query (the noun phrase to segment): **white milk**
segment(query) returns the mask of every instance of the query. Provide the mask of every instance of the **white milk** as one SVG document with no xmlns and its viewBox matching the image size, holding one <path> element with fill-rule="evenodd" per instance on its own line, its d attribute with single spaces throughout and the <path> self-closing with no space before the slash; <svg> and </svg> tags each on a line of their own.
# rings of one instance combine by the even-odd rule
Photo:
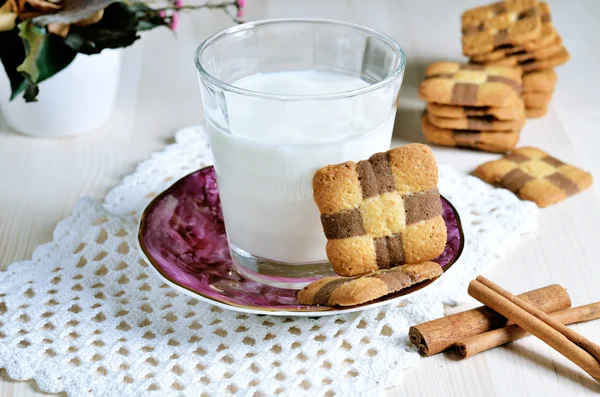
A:
<svg viewBox="0 0 600 397">
<path fill-rule="evenodd" d="M 389 150 L 395 111 L 395 91 L 391 88 L 351 98 L 314 101 L 276 101 L 229 93 L 225 94 L 226 115 L 208 114 L 208 130 L 214 155 L 220 194 L 229 240 L 234 250 L 238 248 L 255 256 L 281 262 L 295 263 L 326 262 L 325 246 L 326 242 L 321 226 L 319 213 L 313 199 L 312 178 L 316 170 L 323 166 L 351 160 L 356 161 L 367 158 L 374 153 Z M 291 95 L 313 95 L 344 92 L 367 86 L 361 79 L 330 73 L 311 71 L 294 71 L 252 75 L 237 81 L 233 85 L 255 91 Z M 221 124 L 228 118 L 231 134 L 211 122 L 211 118 Z"/>
</svg>

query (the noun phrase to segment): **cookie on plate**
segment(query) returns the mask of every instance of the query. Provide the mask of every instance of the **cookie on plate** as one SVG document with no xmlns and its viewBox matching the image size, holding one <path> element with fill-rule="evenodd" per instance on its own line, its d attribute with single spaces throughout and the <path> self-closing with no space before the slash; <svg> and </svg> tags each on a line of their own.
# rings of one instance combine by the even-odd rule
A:
<svg viewBox="0 0 600 397">
<path fill-rule="evenodd" d="M 466 130 L 489 131 L 496 131 L 500 132 L 520 130 L 525 122 L 525 118 L 514 120 L 499 120 L 493 117 L 470 117 L 459 119 L 453 118 L 439 117 L 427 112 L 428 117 L 430 122 L 434 125 L 441 128 Z"/>
<path fill-rule="evenodd" d="M 515 150 L 509 155 L 501 159 L 485 163 L 476 168 L 474 174 L 485 181 L 505 188 L 518 195 L 521 199 L 535 202 L 539 207 L 547 207 L 592 186 L 592 175 L 580 169 L 562 162 L 540 149 L 532 147 L 523 147 Z"/>
<path fill-rule="evenodd" d="M 487 66 L 471 64 L 462 64 L 454 62 L 437 62 L 427 66 L 425 79 L 421 83 L 419 91 L 420 97 L 426 101 L 450 105 L 471 106 L 484 106 L 507 107 L 517 101 L 522 90 L 521 71 L 516 68 L 497 66 Z"/>
<path fill-rule="evenodd" d="M 461 20 L 462 24 L 462 45 L 464 55 L 471 56 L 487 54 L 502 46 L 509 45 L 521 45 L 540 36 L 542 26 L 541 17 L 538 11 L 537 0 L 507 0 L 471 9 L 463 13 Z"/>
<path fill-rule="evenodd" d="M 393 293 L 398 292 L 419 283 L 438 278 L 443 272 L 441 266 L 434 262 L 424 262 L 416 264 L 409 264 L 385 270 L 380 270 L 358 277 L 326 277 L 309 284 L 297 293 L 298 303 L 305 305 L 346 306 L 353 306 L 372 301 Z"/>
<path fill-rule="evenodd" d="M 429 114 L 436 116 L 450 118 L 461 119 L 469 117 L 494 117 L 499 120 L 513 120 L 522 119 L 525 117 L 524 104 L 521 99 L 517 99 L 514 104 L 504 107 L 485 106 L 483 107 L 461 106 L 446 105 L 432 102 L 427 103 L 427 110 Z"/>
<path fill-rule="evenodd" d="M 556 84 L 557 78 L 556 72 L 552 69 L 546 69 L 525 73 L 523 76 L 523 93 L 529 93 L 533 92 L 536 93 L 544 93 L 553 92 Z"/>
<path fill-rule="evenodd" d="M 421 144 L 411 144 L 374 155 L 368 160 L 326 166 L 315 173 L 313 180 L 314 199 L 321 214 L 321 221 L 327 241 L 326 253 L 334 271 L 341 276 L 355 276 L 408 263 L 417 263 L 434 259 L 443 252 L 447 235 L 446 226 L 442 216 L 442 205 L 437 186 L 437 164 L 430 148 Z"/>
<path fill-rule="evenodd" d="M 425 112 L 421 120 L 421 126 L 424 137 L 430 142 L 442 146 L 469 148 L 490 152 L 505 153 L 514 148 L 519 141 L 520 135 L 519 131 L 495 132 L 486 132 L 471 130 L 464 130 L 446 129 L 437 127 L 430 122 Z"/>
</svg>

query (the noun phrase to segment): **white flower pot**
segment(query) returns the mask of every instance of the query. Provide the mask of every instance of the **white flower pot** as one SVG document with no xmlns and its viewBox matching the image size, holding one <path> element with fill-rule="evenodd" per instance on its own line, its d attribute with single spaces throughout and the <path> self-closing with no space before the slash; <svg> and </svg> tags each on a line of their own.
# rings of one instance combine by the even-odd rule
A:
<svg viewBox="0 0 600 397">
<path fill-rule="evenodd" d="M 78 54 L 69 66 L 39 85 L 40 89 L 37 102 L 26 103 L 22 95 L 9 102 L 10 90 L 9 80 L 5 73 L 0 73 L 0 110 L 9 126 L 19 132 L 30 136 L 53 138 L 79 135 L 99 127 L 109 120 L 114 110 L 118 90 L 121 64 L 121 50 L 105 50 L 96 55 L 89 55 Z"/>
</svg>

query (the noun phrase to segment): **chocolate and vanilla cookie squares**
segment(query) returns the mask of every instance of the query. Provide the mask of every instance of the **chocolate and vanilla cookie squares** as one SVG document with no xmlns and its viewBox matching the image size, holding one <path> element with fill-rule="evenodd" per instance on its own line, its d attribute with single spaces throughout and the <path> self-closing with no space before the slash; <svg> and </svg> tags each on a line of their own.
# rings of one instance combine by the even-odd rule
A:
<svg viewBox="0 0 600 397">
<path fill-rule="evenodd" d="M 518 195 L 521 199 L 535 202 L 538 206 L 543 207 L 549 206 L 590 187 L 593 180 L 591 174 L 571 165 L 565 163 L 534 147 L 523 147 L 513 151 L 511 154 L 500 159 L 482 164 L 473 173 L 485 181 L 505 188 Z"/>
<path fill-rule="evenodd" d="M 483 106 L 506 107 L 518 101 L 522 88 L 521 72 L 516 68 L 463 64 L 452 62 L 436 62 L 426 68 L 425 77 L 420 86 L 419 93 L 421 98 L 428 102 L 433 102 L 450 105 L 465 106 Z"/>
<path fill-rule="evenodd" d="M 492 117 L 480 116 L 462 118 L 462 119 L 442 117 L 426 112 L 427 116 L 431 123 L 441 128 L 461 130 L 490 131 L 517 131 L 521 129 L 525 121 L 524 119 L 512 120 L 499 120 Z"/>
<path fill-rule="evenodd" d="M 495 64 L 515 66 L 524 63 L 531 59 L 546 59 L 559 52 L 563 47 L 561 38 L 551 22 L 551 11 L 549 5 L 544 2 L 529 1 L 530 13 L 537 13 L 541 21 L 541 29 L 537 38 L 526 41 L 519 45 L 502 45 L 488 53 L 470 56 L 471 62 L 486 64 L 493 64 L 496 62 L 501 62 Z M 505 4 L 509 2 L 501 2 Z"/>
<path fill-rule="evenodd" d="M 435 279 L 443 273 L 442 267 L 434 262 L 424 262 L 416 264 L 409 264 L 385 270 L 379 270 L 359 277 L 325 277 L 308 285 L 297 293 L 298 303 L 306 305 L 341 306 L 352 306 L 366 303 L 403 290 L 416 284 Z"/>
<path fill-rule="evenodd" d="M 499 106 L 483 106 L 479 107 L 475 106 L 460 106 L 448 105 L 432 102 L 427 102 L 427 112 L 433 116 L 457 119 L 464 119 L 476 117 L 484 117 L 493 120 L 525 120 L 525 108 L 523 102 L 519 98 L 515 103 L 505 107 Z"/>
<path fill-rule="evenodd" d="M 525 121 L 525 108 L 521 97 L 522 85 L 521 70 L 512 67 L 463 64 L 454 62 L 437 62 L 427 67 L 424 80 L 420 86 L 420 97 L 427 101 L 427 109 L 422 118 L 422 131 L 428 141 L 437 145 L 467 148 L 496 152 L 506 152 L 515 147 L 519 138 L 520 131 Z"/>
<path fill-rule="evenodd" d="M 489 53 L 500 47 L 510 45 L 522 45 L 539 37 L 542 27 L 542 21 L 537 9 L 537 0 L 513 0 L 498 2 L 484 6 L 471 9 L 463 13 L 461 20 L 463 34 L 462 38 L 463 52 L 466 56 L 480 55 Z"/>
<path fill-rule="evenodd" d="M 540 117 L 545 114 L 553 93 L 556 77 L 552 69 L 569 61 L 570 55 L 564 46 L 563 41 L 552 22 L 551 9 L 548 3 L 535 0 L 507 0 L 466 11 L 462 16 L 463 39 L 463 53 L 470 57 L 470 63 L 480 65 L 513 66 L 522 70 L 524 87 L 523 94 L 527 117 Z M 489 36 L 489 32 L 494 32 L 494 42 L 491 46 L 489 38 L 485 41 L 485 45 L 474 39 L 480 36 Z M 530 81 L 535 81 L 536 89 L 532 91 Z"/>
<path fill-rule="evenodd" d="M 519 141 L 520 135 L 518 130 L 501 131 L 467 130 L 455 129 L 438 127 L 431 122 L 428 112 L 424 112 L 421 119 L 421 128 L 425 138 L 430 142 L 436 145 L 463 148 L 475 149 L 488 152 L 501 153 L 506 153 L 515 147 Z"/>
<path fill-rule="evenodd" d="M 525 53 L 529 51 L 534 51 L 545 47 L 549 45 L 559 36 L 551 21 L 550 8 L 548 4 L 544 2 L 540 2 L 537 4 L 537 8 L 542 24 L 539 36 L 535 39 L 527 41 L 519 45 L 503 45 L 498 47 L 491 52 L 485 54 L 470 56 L 471 60 L 478 63 L 484 63 L 487 61 L 493 61 L 506 58 L 512 55 L 521 54 Z"/>
<path fill-rule="evenodd" d="M 377 153 L 368 160 L 331 165 L 317 170 L 313 180 L 314 199 L 321 214 L 321 221 L 327 241 L 326 252 L 334 271 L 341 276 L 354 276 L 402 265 L 422 262 L 434 259 L 443 252 L 447 235 L 446 226 L 442 216 L 442 205 L 437 186 L 437 164 L 430 148 L 420 144 L 412 144 L 382 153 Z"/>
</svg>

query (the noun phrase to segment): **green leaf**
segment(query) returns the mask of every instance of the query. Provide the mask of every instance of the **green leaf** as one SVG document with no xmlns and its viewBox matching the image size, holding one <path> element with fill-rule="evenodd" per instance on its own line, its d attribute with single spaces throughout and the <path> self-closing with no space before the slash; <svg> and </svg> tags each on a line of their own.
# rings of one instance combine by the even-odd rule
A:
<svg viewBox="0 0 600 397">
<path fill-rule="evenodd" d="M 17 28 L 12 30 L 0 32 L 0 58 L 10 82 L 11 88 L 11 100 L 25 89 L 25 79 L 21 73 L 17 71 L 17 67 L 25 60 L 26 53 L 22 40 L 19 36 Z M 1 95 L 6 95 L 2 93 Z"/>
<path fill-rule="evenodd" d="M 24 61 L 16 70 L 22 73 L 27 74 L 30 79 L 37 82 L 39 78 L 40 71 L 37 65 L 37 59 L 41 51 L 47 35 L 46 31 L 33 25 L 28 22 L 23 22 L 18 25 L 19 31 L 19 36 L 23 39 L 26 44 L 26 49 L 27 55 Z"/>
<path fill-rule="evenodd" d="M 18 66 L 16 70 L 21 73 L 25 80 L 19 90 L 25 90 L 24 98 L 28 102 L 35 101 L 39 91 L 38 84 L 59 72 L 69 65 L 76 56 L 76 52 L 63 43 L 63 39 L 53 34 L 49 34 L 44 28 L 38 27 L 27 21 L 18 24 L 19 32 L 19 36 L 22 38 L 25 49 L 26 56 L 23 62 Z"/>
<path fill-rule="evenodd" d="M 129 46 L 139 38 L 137 32 L 138 26 L 136 13 L 125 4 L 120 2 L 116 2 L 108 6 L 104 11 L 103 18 L 97 23 L 83 27 L 72 25 L 68 35 L 65 39 L 65 43 L 75 51 L 87 54 L 95 54 L 99 53 L 106 48 L 119 48 Z"/>
</svg>

